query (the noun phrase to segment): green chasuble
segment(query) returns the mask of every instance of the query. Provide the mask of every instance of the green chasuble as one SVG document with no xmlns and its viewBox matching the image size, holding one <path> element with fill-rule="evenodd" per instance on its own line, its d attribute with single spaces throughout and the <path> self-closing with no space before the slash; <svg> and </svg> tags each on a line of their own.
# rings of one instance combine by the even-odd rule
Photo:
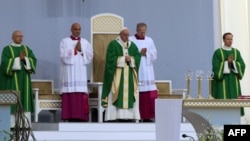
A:
<svg viewBox="0 0 250 141">
<path fill-rule="evenodd" d="M 137 75 L 141 56 L 138 49 L 134 43 L 130 41 L 130 44 L 128 48 L 128 54 L 134 59 L 135 63 L 135 67 L 132 67 L 128 66 L 128 71 L 125 71 L 124 67 L 117 67 L 117 64 L 119 60 L 122 56 L 124 56 L 123 48 L 121 44 L 120 45 L 117 39 L 110 42 L 107 49 L 106 60 L 103 83 L 102 98 L 102 104 L 105 108 L 107 106 L 108 96 L 111 93 L 112 83 L 114 83 L 114 80 L 117 79 L 115 75 L 118 71 L 120 75 L 118 82 L 119 80 L 119 83 L 117 87 L 119 89 L 115 90 L 118 92 L 117 97 L 117 98 L 112 104 L 117 107 L 125 109 L 129 108 L 133 108 L 133 105 L 136 99 L 135 98 L 135 93 L 136 89 L 134 83 L 138 84 L 138 82 Z M 124 98 L 124 87 L 127 83 L 128 87 L 128 99 Z M 124 80 L 124 73 L 128 73 L 128 81 Z M 126 101 L 128 103 L 123 103 Z M 111 94 L 114 95 L 113 93 Z"/>
<path fill-rule="evenodd" d="M 240 52 L 235 48 L 230 49 L 232 50 L 226 50 L 222 48 L 218 48 L 214 53 L 212 60 L 212 64 L 213 68 L 214 76 L 212 83 L 212 96 L 216 99 L 237 99 L 241 94 L 240 80 L 242 79 L 244 74 L 245 68 L 245 64 L 242 58 Z M 230 55 L 234 55 L 235 66 L 238 72 L 234 72 L 232 69 L 228 69 L 231 70 L 227 73 L 223 73 L 224 69 L 224 66 L 225 62 Z M 244 112 L 242 108 L 242 113 L 240 114 L 244 115 Z"/>
<path fill-rule="evenodd" d="M 25 112 L 32 112 L 34 111 L 34 107 L 32 91 L 31 80 L 30 74 L 35 72 L 36 67 L 36 63 L 37 61 L 35 56 L 30 48 L 24 45 L 18 46 L 19 47 L 10 45 L 5 47 L 4 46 L 2 53 L 0 71 L 0 90 L 14 90 L 19 92 L 20 94 L 19 98 Z M 13 66 L 15 61 L 15 58 L 19 58 L 20 53 L 21 51 L 25 51 L 27 59 L 29 60 L 30 66 L 30 70 L 29 71 L 25 69 L 24 64 L 27 64 L 27 62 L 20 61 L 21 66 L 20 70 L 13 70 Z M 15 105 L 12 105 L 11 110 L 12 113 L 15 112 Z"/>
</svg>

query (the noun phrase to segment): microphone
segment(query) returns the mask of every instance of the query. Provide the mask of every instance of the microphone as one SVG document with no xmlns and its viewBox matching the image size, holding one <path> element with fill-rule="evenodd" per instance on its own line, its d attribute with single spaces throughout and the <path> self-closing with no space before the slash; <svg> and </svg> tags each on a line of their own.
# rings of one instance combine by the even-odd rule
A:
<svg viewBox="0 0 250 141">
<path fill-rule="evenodd" d="M 128 55 L 128 51 L 129 43 L 127 41 L 127 45 L 126 50 L 127 48 L 126 57 Z M 126 62 L 129 67 L 130 62 L 128 61 Z"/>
<path fill-rule="evenodd" d="M 182 134 L 182 137 L 185 138 L 189 138 L 193 141 L 195 141 L 195 139 L 191 136 L 185 135 L 187 134 Z"/>
</svg>

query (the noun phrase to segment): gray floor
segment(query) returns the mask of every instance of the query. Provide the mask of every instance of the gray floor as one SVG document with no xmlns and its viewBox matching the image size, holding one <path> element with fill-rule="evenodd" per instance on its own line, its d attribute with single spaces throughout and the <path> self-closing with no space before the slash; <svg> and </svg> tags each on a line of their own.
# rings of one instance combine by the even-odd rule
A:
<svg viewBox="0 0 250 141">
<path fill-rule="evenodd" d="M 39 113 L 38 120 L 40 122 L 60 122 L 61 120 L 61 114 L 60 116 L 61 112 L 60 111 L 56 111 L 55 116 L 56 117 L 54 117 L 52 112 L 48 111 L 42 111 Z M 33 114 L 31 118 L 32 120 L 33 121 L 34 121 L 34 117 Z"/>
<path fill-rule="evenodd" d="M 38 121 L 40 122 L 33 122 L 31 123 L 31 127 L 33 131 L 58 131 L 59 129 L 59 125 L 57 124 L 61 121 L 60 117 L 60 113 L 61 115 L 60 111 L 56 111 L 55 115 L 55 119 L 52 113 L 48 111 L 41 111 L 39 114 Z M 34 121 L 34 115 L 32 115 L 32 121 Z"/>
<path fill-rule="evenodd" d="M 59 129 L 59 124 L 57 123 L 47 123 L 35 122 L 37 123 L 32 123 L 31 127 L 32 125 L 32 130 L 35 131 L 58 131 Z"/>
<path fill-rule="evenodd" d="M 56 111 L 55 116 L 56 117 L 54 117 L 52 112 L 48 111 L 41 111 L 39 114 L 38 121 L 40 122 L 34 122 L 30 123 L 32 124 L 31 126 L 33 131 L 52 131 L 56 130 L 57 131 L 59 129 L 58 124 L 60 122 L 65 122 L 61 120 L 61 113 L 60 111 Z M 92 113 L 92 122 L 97 122 L 97 110 L 93 110 Z M 31 118 L 32 120 L 33 122 L 34 120 L 34 116 L 33 114 Z"/>
</svg>

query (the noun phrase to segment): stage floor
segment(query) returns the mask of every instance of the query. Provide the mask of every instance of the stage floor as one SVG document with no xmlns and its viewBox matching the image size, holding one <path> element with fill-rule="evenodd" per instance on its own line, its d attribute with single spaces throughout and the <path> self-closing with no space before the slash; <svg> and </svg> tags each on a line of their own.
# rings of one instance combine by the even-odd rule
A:
<svg viewBox="0 0 250 141">
<path fill-rule="evenodd" d="M 75 122 L 77 123 L 67 122 L 61 122 L 57 123 L 32 123 L 32 129 L 35 137 L 37 141 L 156 141 L 155 128 L 155 123 L 88 123 L 90 122 L 83 123 Z M 193 137 L 197 139 L 194 129 L 191 124 L 187 123 L 181 123 L 180 139 L 181 141 L 188 140 L 187 138 L 183 138 L 181 134 L 186 134 Z M 29 140 L 32 141 L 32 139 Z"/>
<path fill-rule="evenodd" d="M 109 122 L 97 123 L 97 112 L 93 111 L 92 122 L 64 122 L 60 120 L 60 111 L 56 111 L 55 118 L 50 112 L 46 111 L 42 111 L 39 115 L 39 122 L 32 122 L 31 127 L 32 125 L 32 130 L 37 141 L 156 141 L 155 127 L 155 123 L 146 123 L 124 122 L 121 123 L 117 122 Z M 197 140 L 197 137 L 193 127 L 190 123 L 182 123 L 181 126 L 180 136 L 180 140 L 183 141 L 188 140 L 188 138 L 183 138 L 181 134 L 186 134 L 193 137 Z M 33 139 L 28 140 L 33 141 Z"/>
</svg>

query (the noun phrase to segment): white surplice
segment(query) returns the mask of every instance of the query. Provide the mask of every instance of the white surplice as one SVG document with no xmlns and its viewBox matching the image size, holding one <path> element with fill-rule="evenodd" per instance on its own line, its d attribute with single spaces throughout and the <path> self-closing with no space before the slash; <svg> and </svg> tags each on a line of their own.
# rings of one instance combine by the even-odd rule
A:
<svg viewBox="0 0 250 141">
<path fill-rule="evenodd" d="M 62 40 L 60 44 L 60 48 L 61 68 L 61 92 L 63 93 L 78 92 L 84 92 L 88 93 L 87 82 L 87 69 L 86 65 L 90 63 L 92 63 L 91 62 L 93 58 L 93 49 L 89 42 L 85 39 L 81 38 L 81 48 L 82 48 L 81 52 L 77 51 L 77 53 L 75 56 L 75 51 L 74 49 L 78 41 L 77 40 L 73 40 L 69 37 L 67 37 Z"/>
<path fill-rule="evenodd" d="M 150 37 L 147 36 L 146 35 L 144 40 L 139 40 L 134 36 L 129 37 L 129 39 L 135 43 L 139 50 L 139 52 L 140 52 L 142 48 L 147 48 L 146 56 L 141 56 L 141 60 L 139 70 L 139 81 L 141 85 L 140 84 L 139 91 L 141 92 L 148 91 L 157 90 L 155 83 L 155 79 L 153 63 L 157 58 L 157 51 L 154 42 Z"/>
</svg>

